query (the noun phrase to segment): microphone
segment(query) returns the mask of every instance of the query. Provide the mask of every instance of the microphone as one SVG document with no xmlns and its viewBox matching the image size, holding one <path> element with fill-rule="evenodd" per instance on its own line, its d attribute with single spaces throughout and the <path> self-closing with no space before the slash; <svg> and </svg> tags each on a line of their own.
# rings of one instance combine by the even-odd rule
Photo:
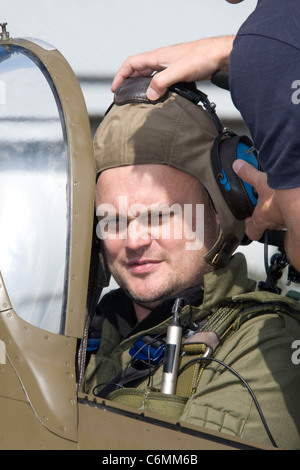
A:
<svg viewBox="0 0 300 470">
<path fill-rule="evenodd" d="M 178 369 L 181 345 L 182 333 L 182 328 L 179 321 L 178 309 L 182 300 L 184 300 L 179 298 L 175 302 L 172 310 L 173 316 L 172 322 L 169 326 L 167 330 L 167 334 L 166 345 L 163 369 L 162 377 L 161 392 L 167 394 L 175 394 L 176 387 L 177 381 L 177 373 Z"/>
</svg>

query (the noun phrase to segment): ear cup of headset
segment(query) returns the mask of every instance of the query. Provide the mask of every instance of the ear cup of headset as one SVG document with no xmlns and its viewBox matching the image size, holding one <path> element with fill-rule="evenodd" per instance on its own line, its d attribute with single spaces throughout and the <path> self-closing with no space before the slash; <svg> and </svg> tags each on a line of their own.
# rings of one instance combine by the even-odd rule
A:
<svg viewBox="0 0 300 470">
<path fill-rule="evenodd" d="M 250 185 L 239 178 L 232 168 L 233 162 L 237 159 L 242 159 L 249 163 L 258 169 L 258 164 L 257 155 L 252 142 L 247 136 L 238 136 L 234 134 L 221 134 L 216 138 L 212 151 L 212 164 L 215 177 L 222 194 L 230 209 L 234 216 L 239 220 L 243 220 L 252 215 L 257 202 L 257 195 L 255 189 Z"/>
</svg>

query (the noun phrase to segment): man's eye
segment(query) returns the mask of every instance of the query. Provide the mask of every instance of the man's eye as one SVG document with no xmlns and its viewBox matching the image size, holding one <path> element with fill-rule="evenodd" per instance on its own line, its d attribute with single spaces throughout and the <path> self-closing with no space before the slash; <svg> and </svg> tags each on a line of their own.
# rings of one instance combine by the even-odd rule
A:
<svg viewBox="0 0 300 470">
<path fill-rule="evenodd" d="M 106 217 L 104 223 L 103 224 L 105 231 L 109 232 L 114 231 L 120 231 L 126 229 L 127 225 L 127 221 L 126 218 L 118 217 Z"/>
<path fill-rule="evenodd" d="M 115 219 L 116 228 L 120 231 L 126 230 L 127 226 L 127 218 L 125 217 L 118 217 L 118 215 Z"/>
<path fill-rule="evenodd" d="M 167 213 L 157 213 L 159 214 L 154 214 L 151 218 L 151 223 L 157 225 L 161 225 L 167 222 L 171 219 L 171 215 L 173 214 Z"/>
</svg>

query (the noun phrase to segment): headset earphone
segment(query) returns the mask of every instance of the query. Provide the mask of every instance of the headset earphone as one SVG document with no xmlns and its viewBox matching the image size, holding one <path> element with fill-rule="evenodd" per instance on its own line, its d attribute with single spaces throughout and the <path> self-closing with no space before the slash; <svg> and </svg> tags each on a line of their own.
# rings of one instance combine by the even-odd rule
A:
<svg viewBox="0 0 300 470">
<path fill-rule="evenodd" d="M 241 136 L 231 133 L 226 133 L 216 138 L 212 151 L 212 164 L 216 180 L 218 184 L 223 196 L 235 217 L 239 220 L 243 220 L 252 215 L 254 208 L 257 203 L 257 193 L 253 187 L 239 178 L 233 169 L 233 162 L 237 159 L 241 159 L 258 169 L 258 162 L 256 152 L 250 139 L 246 136 Z"/>
<path fill-rule="evenodd" d="M 212 165 L 216 181 L 225 200 L 231 211 L 237 220 L 243 220 L 252 215 L 254 209 L 257 203 L 257 194 L 255 189 L 250 185 L 239 178 L 233 169 L 233 162 L 237 159 L 242 159 L 258 170 L 259 164 L 257 156 L 257 152 L 254 147 L 253 143 L 249 137 L 245 135 L 238 135 L 223 126 L 215 111 L 215 105 L 209 101 L 207 95 L 196 88 L 196 83 L 191 83 L 181 82 L 168 88 L 198 105 L 200 102 L 212 118 L 218 131 L 218 135 L 214 142 L 211 154 Z"/>
</svg>

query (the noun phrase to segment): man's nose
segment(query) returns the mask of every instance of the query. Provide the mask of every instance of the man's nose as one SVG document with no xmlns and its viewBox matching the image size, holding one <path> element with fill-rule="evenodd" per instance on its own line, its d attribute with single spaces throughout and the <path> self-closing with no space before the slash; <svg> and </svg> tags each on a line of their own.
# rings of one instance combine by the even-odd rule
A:
<svg viewBox="0 0 300 470">
<path fill-rule="evenodd" d="M 127 237 L 125 240 L 125 246 L 130 249 L 136 250 L 144 246 L 149 246 L 152 241 L 150 231 L 147 224 L 142 224 L 136 220 L 132 220 L 128 225 L 127 230 Z"/>
</svg>

